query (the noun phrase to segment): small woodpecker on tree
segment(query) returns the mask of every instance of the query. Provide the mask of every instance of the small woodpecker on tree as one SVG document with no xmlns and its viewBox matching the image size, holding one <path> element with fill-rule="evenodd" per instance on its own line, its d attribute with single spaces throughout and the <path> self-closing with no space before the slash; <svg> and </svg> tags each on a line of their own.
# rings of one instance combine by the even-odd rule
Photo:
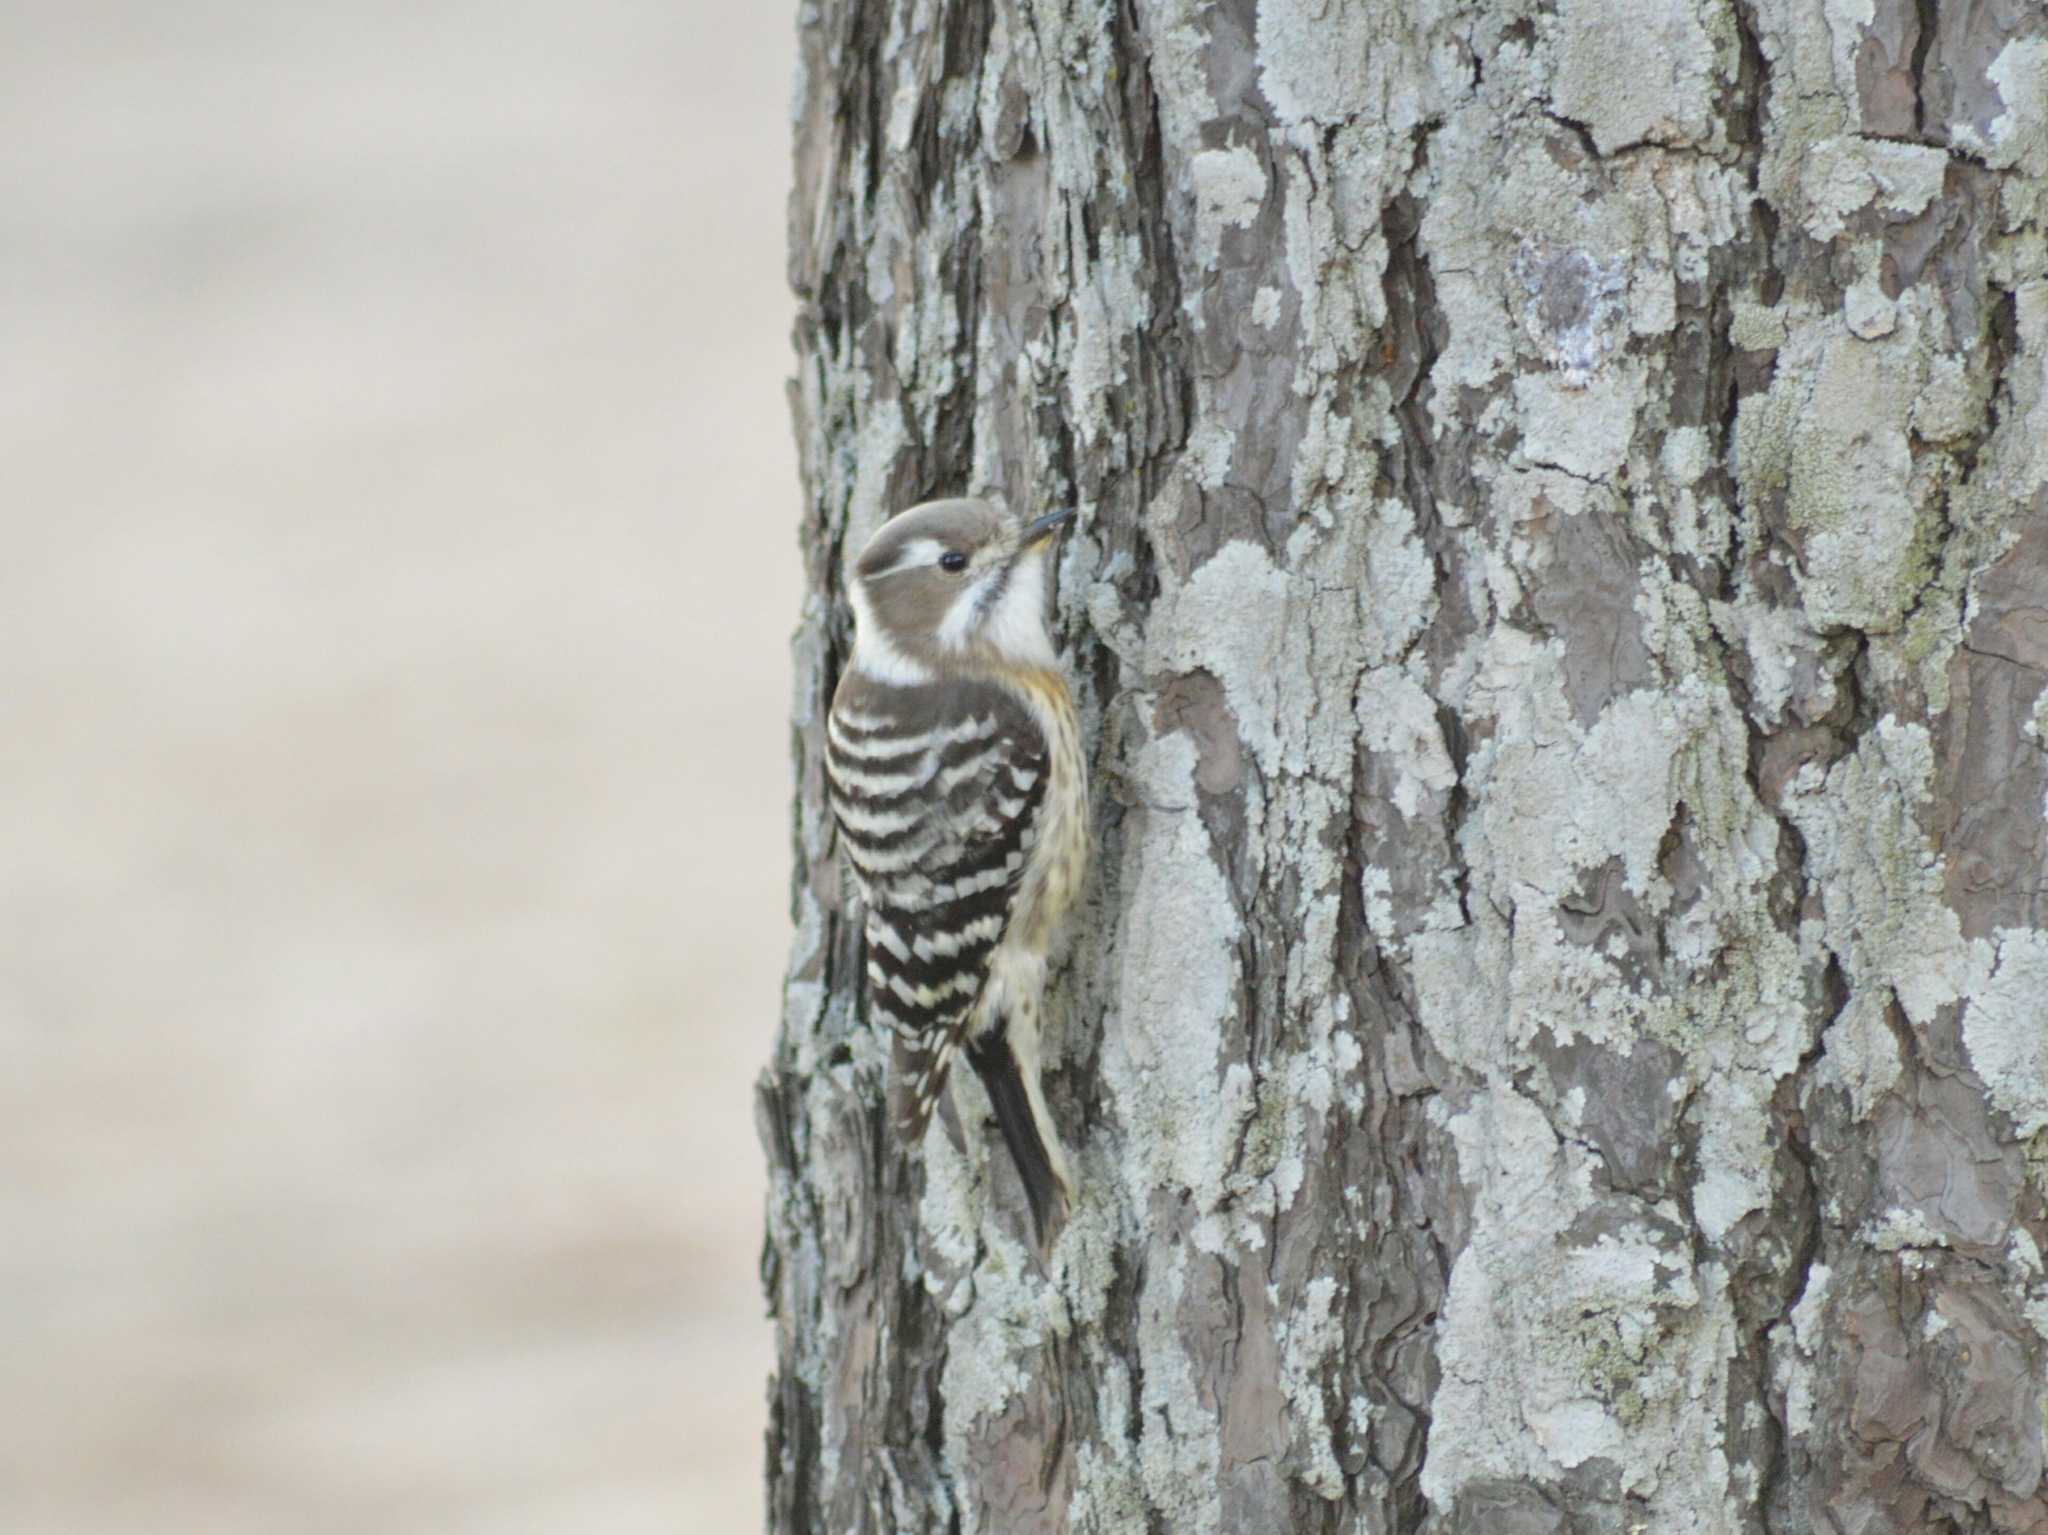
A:
<svg viewBox="0 0 2048 1535">
<path fill-rule="evenodd" d="M 1046 554 L 1070 509 L 1020 525 L 988 501 L 953 498 L 909 508 L 884 523 L 855 562 L 848 582 L 857 627 L 853 654 L 834 696 L 827 730 L 827 777 L 840 834 L 864 902 L 869 1011 L 892 1035 L 891 1117 L 907 1145 L 920 1145 L 956 1050 L 962 1046 L 981 1080 L 1024 1187 L 1040 1244 L 1071 1197 L 1073 1184 L 1040 1087 L 1039 1037 L 1048 954 L 1083 879 L 1088 851 L 1086 771 L 1071 694 L 1058 666 L 1044 619 Z"/>
</svg>

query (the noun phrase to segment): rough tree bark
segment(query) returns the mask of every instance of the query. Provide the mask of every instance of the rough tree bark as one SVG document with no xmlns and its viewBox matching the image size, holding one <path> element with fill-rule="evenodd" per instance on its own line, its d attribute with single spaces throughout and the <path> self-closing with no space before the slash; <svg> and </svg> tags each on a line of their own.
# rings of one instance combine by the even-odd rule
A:
<svg viewBox="0 0 2048 1535">
<path fill-rule="evenodd" d="M 759 1118 L 774 1174 L 764 1272 L 781 1340 L 769 1450 L 770 1526 L 780 1532 L 2011 1531 L 2048 1529 L 2042 1472 L 2048 1083 L 2048 12 L 2019 0 L 815 0 L 803 7 L 793 232 L 810 598 L 797 639 L 796 952 Z M 1050 1093 L 1083 1177 L 1078 1212 L 1045 1267 L 1028 1253 L 1028 1216 L 970 1076 L 917 1161 L 881 1127 L 881 1047 L 861 1022 L 859 934 L 820 785 L 821 719 L 850 635 L 838 563 L 892 509 L 970 489 L 1084 512 L 1059 564 L 1058 621 L 1091 730 L 1098 862 L 1053 1008 Z"/>
</svg>

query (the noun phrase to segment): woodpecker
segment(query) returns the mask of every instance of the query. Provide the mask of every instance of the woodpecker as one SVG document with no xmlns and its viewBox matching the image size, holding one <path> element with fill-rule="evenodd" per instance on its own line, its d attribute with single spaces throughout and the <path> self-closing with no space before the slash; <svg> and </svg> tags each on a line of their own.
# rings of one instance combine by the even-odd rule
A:
<svg viewBox="0 0 2048 1535">
<path fill-rule="evenodd" d="M 848 573 L 857 639 L 829 713 L 825 761 L 835 817 L 864 904 L 869 1015 L 892 1033 L 891 1114 L 907 1145 L 919 1145 L 955 1055 L 962 1047 L 981 1080 L 1025 1190 L 1039 1244 L 1073 1193 L 1065 1158 L 1040 1087 L 1039 1037 L 1048 954 L 1082 881 L 1088 854 L 1086 775 L 1076 713 L 1044 620 L 1046 555 L 1071 509 L 1021 524 L 984 499 L 948 499 L 917 505 L 890 518 L 871 539 Z"/>
</svg>

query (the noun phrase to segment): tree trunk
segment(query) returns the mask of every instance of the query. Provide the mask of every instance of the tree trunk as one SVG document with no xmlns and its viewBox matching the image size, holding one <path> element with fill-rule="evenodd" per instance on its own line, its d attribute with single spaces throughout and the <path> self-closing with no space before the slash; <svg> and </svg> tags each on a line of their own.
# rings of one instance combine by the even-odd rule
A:
<svg viewBox="0 0 2048 1535">
<path fill-rule="evenodd" d="M 2037 5 L 1894 0 L 815 0 L 803 7 L 793 231 L 810 600 L 796 641 L 797 935 L 783 1023 L 759 1105 L 773 1176 L 764 1275 L 780 1332 L 768 1462 L 772 1530 L 812 1532 L 2033 1531 L 2048 1529 L 2043 1449 L 2048 1056 L 2048 19 Z M 851 636 L 838 564 L 893 509 L 966 490 L 1083 512 L 1058 566 L 1057 622 L 1091 737 L 1097 855 L 1048 1020 L 1049 1093 L 1082 1185 L 1072 1222 L 1045 1263 L 970 1073 L 922 1148 L 894 1144 L 882 1122 L 884 1046 L 862 1022 L 860 930 L 821 787 L 822 718 Z"/>
</svg>

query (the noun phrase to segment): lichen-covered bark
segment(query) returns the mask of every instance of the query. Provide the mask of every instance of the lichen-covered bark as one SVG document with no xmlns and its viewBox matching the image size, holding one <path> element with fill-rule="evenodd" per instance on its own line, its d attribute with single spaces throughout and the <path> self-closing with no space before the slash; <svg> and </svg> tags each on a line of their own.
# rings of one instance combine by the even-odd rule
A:
<svg viewBox="0 0 2048 1535">
<path fill-rule="evenodd" d="M 2048 1530 L 2043 1474 L 2048 1064 L 2048 19 L 2037 5 L 1844 0 L 821 0 L 803 7 L 792 255 L 812 599 L 797 636 L 797 946 L 761 1118 L 774 1175 L 764 1272 L 781 1339 L 768 1458 L 775 1531 L 1431 1532 Z M 1074 1219 L 1046 1264 L 967 1080 L 919 1154 L 882 1130 L 882 1049 L 859 1015 L 859 926 L 837 866 L 818 768 L 823 711 L 849 638 L 838 560 L 894 508 L 968 489 L 1084 510 L 1059 566 L 1059 619 L 1094 748 L 1098 860 L 1053 1006 L 1050 1095 L 1082 1174 Z"/>
</svg>

